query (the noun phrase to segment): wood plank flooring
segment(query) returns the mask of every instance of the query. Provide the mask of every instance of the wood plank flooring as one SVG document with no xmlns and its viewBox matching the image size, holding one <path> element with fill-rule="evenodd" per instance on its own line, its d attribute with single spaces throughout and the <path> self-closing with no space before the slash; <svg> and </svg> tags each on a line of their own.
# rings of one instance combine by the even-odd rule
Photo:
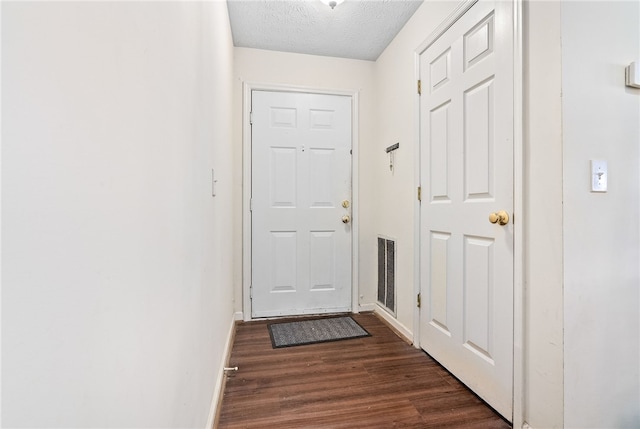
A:
<svg viewBox="0 0 640 429">
<path fill-rule="evenodd" d="M 272 348 L 267 327 L 272 321 L 261 321 L 238 324 L 229 365 L 240 369 L 227 377 L 218 424 L 219 429 L 242 428 L 332 428 L 511 428 L 507 422 L 426 354 L 403 341 L 377 317 L 370 313 L 352 315 L 373 336 L 364 338 L 277 349 Z"/>
</svg>

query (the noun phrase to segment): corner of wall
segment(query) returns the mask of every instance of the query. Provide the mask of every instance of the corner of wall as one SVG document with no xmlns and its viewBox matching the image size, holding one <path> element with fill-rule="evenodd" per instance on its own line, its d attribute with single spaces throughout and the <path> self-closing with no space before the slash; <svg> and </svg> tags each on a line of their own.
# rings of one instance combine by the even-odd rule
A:
<svg viewBox="0 0 640 429">
<path fill-rule="evenodd" d="M 377 316 L 394 331 L 407 342 L 410 344 L 414 344 L 414 336 L 412 331 L 401 323 L 394 317 L 383 308 L 376 304 L 374 310 L 374 314 Z"/>
</svg>

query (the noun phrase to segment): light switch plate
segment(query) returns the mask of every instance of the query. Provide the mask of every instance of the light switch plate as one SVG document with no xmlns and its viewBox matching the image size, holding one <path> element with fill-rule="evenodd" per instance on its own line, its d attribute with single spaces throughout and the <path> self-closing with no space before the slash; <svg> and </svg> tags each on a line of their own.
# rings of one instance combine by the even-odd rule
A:
<svg viewBox="0 0 640 429">
<path fill-rule="evenodd" d="M 607 192 L 608 171 L 607 166 L 607 161 L 601 160 L 591 160 L 591 192 Z"/>
</svg>

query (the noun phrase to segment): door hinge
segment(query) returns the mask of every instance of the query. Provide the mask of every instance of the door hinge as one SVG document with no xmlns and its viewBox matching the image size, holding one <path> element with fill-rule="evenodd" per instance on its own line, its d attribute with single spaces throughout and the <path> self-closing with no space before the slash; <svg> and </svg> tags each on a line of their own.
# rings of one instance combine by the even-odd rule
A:
<svg viewBox="0 0 640 429">
<path fill-rule="evenodd" d="M 250 112 L 249 117 L 251 126 L 253 123 L 253 112 Z"/>
<path fill-rule="evenodd" d="M 417 307 L 420 308 L 421 308 L 421 293 L 418 293 L 417 296 Z"/>
<path fill-rule="evenodd" d="M 253 289 L 252 285 L 250 285 L 250 299 L 254 298 L 253 297 L 252 293 Z"/>
<path fill-rule="evenodd" d="M 420 96 L 421 94 L 421 80 L 418 80 L 417 83 L 417 91 Z"/>
<path fill-rule="evenodd" d="M 253 209 L 252 204 L 252 198 L 250 198 L 250 202 L 249 207 L 250 212 L 252 212 Z"/>
<path fill-rule="evenodd" d="M 421 201 L 421 187 L 420 185 L 417 189 L 417 195 L 418 201 Z"/>
</svg>

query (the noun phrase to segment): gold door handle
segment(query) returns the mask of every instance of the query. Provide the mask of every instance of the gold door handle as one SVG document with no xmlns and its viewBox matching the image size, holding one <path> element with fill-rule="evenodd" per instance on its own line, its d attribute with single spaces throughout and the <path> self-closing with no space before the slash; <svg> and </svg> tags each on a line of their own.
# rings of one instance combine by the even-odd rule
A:
<svg viewBox="0 0 640 429">
<path fill-rule="evenodd" d="M 345 208 L 349 208 L 350 204 L 351 203 L 347 200 L 344 200 L 342 203 L 342 207 Z"/>
<path fill-rule="evenodd" d="M 494 224 L 498 223 L 500 225 L 504 225 L 508 224 L 509 220 L 509 216 L 507 212 L 503 211 L 497 211 L 499 212 L 491 213 L 489 216 L 489 221 Z"/>
<path fill-rule="evenodd" d="M 342 221 L 344 224 L 348 224 L 349 223 L 351 219 L 349 215 L 346 215 L 342 217 Z"/>
</svg>

